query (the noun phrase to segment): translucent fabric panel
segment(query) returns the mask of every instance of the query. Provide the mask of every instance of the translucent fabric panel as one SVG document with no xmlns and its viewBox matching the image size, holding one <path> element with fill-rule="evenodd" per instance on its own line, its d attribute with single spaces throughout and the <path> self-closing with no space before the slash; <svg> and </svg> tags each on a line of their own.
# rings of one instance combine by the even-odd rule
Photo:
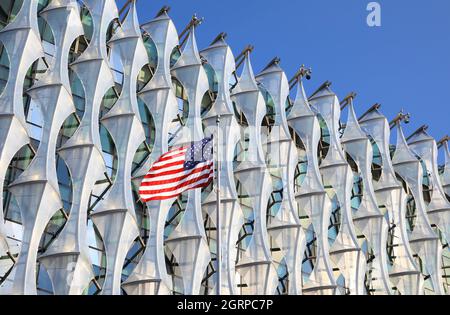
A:
<svg viewBox="0 0 450 315">
<path fill-rule="evenodd" d="M 322 117 L 329 131 L 329 148 L 327 153 L 320 165 L 320 171 L 322 175 L 324 184 L 331 187 L 336 195 L 340 210 L 340 223 L 339 232 L 330 250 L 331 259 L 336 263 L 346 280 L 346 286 L 351 294 L 363 294 L 363 279 L 362 275 L 364 268 L 364 259 L 361 258 L 362 253 L 358 242 L 356 233 L 352 218 L 352 213 L 350 201 L 351 197 L 351 191 L 353 184 L 353 175 L 349 165 L 347 163 L 344 152 L 342 149 L 339 137 L 339 127 L 340 107 L 339 102 L 335 94 L 327 87 L 325 87 L 310 99 L 311 105 Z"/>
<path fill-rule="evenodd" d="M 275 293 L 277 285 L 277 274 L 272 262 L 266 224 L 266 214 L 268 201 L 272 190 L 272 183 L 265 163 L 261 135 L 261 123 L 266 111 L 264 99 L 259 90 L 253 72 L 248 52 L 245 57 L 243 70 L 236 86 L 232 93 L 232 98 L 238 108 L 245 116 L 250 127 L 248 131 L 249 143 L 245 157 L 237 166 L 234 171 L 236 177 L 241 184 L 250 203 L 249 205 L 252 212 L 254 221 L 252 234 L 249 242 L 244 252 L 239 255 L 236 271 L 243 277 L 241 284 L 246 286 L 242 293 L 251 295 L 256 294 L 270 295 Z M 240 205 L 244 208 L 244 204 Z"/>
<path fill-rule="evenodd" d="M 348 107 L 348 117 L 346 127 L 342 138 L 342 142 L 345 150 L 353 159 L 357 165 L 363 182 L 362 187 L 362 197 L 361 202 L 354 216 L 355 225 L 367 239 L 371 248 L 371 262 L 366 269 L 366 273 L 370 278 L 370 286 L 373 294 L 392 294 L 391 285 L 389 278 L 386 248 L 388 232 L 388 223 L 385 219 L 381 210 L 379 209 L 372 181 L 373 181 L 371 169 L 373 158 L 373 152 L 371 143 L 360 127 L 352 103 Z"/>
<path fill-rule="evenodd" d="M 237 143 L 240 139 L 240 133 L 239 126 L 236 120 L 230 93 L 229 83 L 235 69 L 234 55 L 222 36 L 200 53 L 208 62 L 209 68 L 208 73 L 210 84 L 210 89 L 217 92 L 214 102 L 203 116 L 203 121 L 206 136 L 213 135 L 218 146 L 217 158 L 220 162 L 220 207 L 218 216 L 217 201 L 217 191 L 212 191 L 203 202 L 202 206 L 220 232 L 220 249 L 221 263 L 216 265 L 216 270 L 220 275 L 220 290 L 217 290 L 217 277 L 214 277 L 214 285 L 218 294 L 237 294 L 237 282 L 235 269 L 237 250 L 236 246 L 243 221 L 243 216 L 238 199 L 233 169 L 234 150 Z M 216 222 L 218 217 L 221 222 Z M 219 119 L 219 126 L 216 125 Z"/>
<path fill-rule="evenodd" d="M 183 216 L 179 224 L 166 240 L 168 247 L 175 257 L 180 267 L 181 275 L 183 282 L 184 294 L 191 295 L 199 294 L 203 275 L 210 260 L 210 255 L 203 224 L 201 204 L 201 189 L 187 191 L 188 201 Z M 172 68 L 172 73 L 182 85 L 186 92 L 189 105 L 189 114 L 184 125 L 174 139 L 173 146 L 179 146 L 184 145 L 194 141 L 201 141 L 204 137 L 201 119 L 201 104 L 203 96 L 209 88 L 208 79 L 202 64 L 196 43 L 194 25 L 189 30 L 187 41 L 180 57 Z"/>
<path fill-rule="evenodd" d="M 101 122 L 110 133 L 116 147 L 118 160 L 117 173 L 112 186 L 107 196 L 100 203 L 91 216 L 94 223 L 98 228 L 105 245 L 106 257 L 106 275 L 105 282 L 102 288 L 102 294 L 110 294 L 117 295 L 121 294 L 121 277 L 124 260 L 133 242 L 139 234 L 131 184 L 131 175 L 133 159 L 138 148 L 145 139 L 145 133 L 141 124 L 136 94 L 137 78 L 140 71 L 144 65 L 148 63 L 148 56 L 141 35 L 135 4 L 133 1 L 122 25 L 115 32 L 109 42 L 110 47 L 119 57 L 123 66 L 123 81 L 121 93 L 117 101 L 109 111 L 102 117 Z M 115 5 L 108 8 L 118 14 Z"/>
<path fill-rule="evenodd" d="M 442 249 L 439 238 L 432 229 L 429 219 L 426 213 L 426 207 L 423 195 L 423 188 L 422 184 L 423 176 L 423 170 L 419 161 L 411 151 L 405 139 L 401 126 L 397 125 L 397 141 L 396 150 L 393 159 L 393 164 L 396 171 L 406 183 L 415 201 L 415 213 L 416 219 L 413 230 L 410 236 L 411 247 L 417 253 L 421 259 L 424 267 L 424 273 L 430 276 L 435 294 L 443 294 L 442 278 L 441 273 L 441 257 Z"/>
</svg>

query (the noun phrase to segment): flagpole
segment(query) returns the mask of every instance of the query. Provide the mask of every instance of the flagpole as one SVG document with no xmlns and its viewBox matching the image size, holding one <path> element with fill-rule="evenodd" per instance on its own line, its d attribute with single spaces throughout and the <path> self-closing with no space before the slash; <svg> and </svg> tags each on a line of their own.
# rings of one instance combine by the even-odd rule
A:
<svg viewBox="0 0 450 315">
<path fill-rule="evenodd" d="M 220 168 L 221 170 L 220 160 L 220 115 L 218 115 L 216 120 L 217 134 L 215 141 L 217 142 L 216 153 L 216 160 L 215 158 L 216 164 L 216 249 L 217 253 L 216 255 L 217 263 L 217 267 L 216 274 L 217 272 L 216 291 L 216 295 L 221 295 L 221 234 L 221 229 L 220 206 L 221 201 L 220 194 Z"/>
</svg>

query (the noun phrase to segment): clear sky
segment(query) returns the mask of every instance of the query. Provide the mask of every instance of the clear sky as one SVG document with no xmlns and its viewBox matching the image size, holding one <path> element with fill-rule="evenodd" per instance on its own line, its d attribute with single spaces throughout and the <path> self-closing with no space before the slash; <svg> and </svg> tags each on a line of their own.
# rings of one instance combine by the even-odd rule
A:
<svg viewBox="0 0 450 315">
<path fill-rule="evenodd" d="M 194 13 L 206 19 L 196 32 L 199 49 L 205 48 L 222 31 L 228 34 L 227 41 L 236 56 L 248 43 L 256 46 L 251 58 L 256 74 L 275 56 L 281 57 L 281 65 L 290 79 L 300 65 L 305 64 L 313 69 L 313 79 L 304 85 L 309 95 L 324 81 L 329 80 L 333 82 L 332 88 L 341 99 L 351 91 L 359 93 L 354 103 L 357 114 L 361 114 L 376 102 L 382 103 L 382 111 L 390 120 L 403 108 L 411 114 L 411 123 L 404 128 L 407 136 L 423 124 L 430 125 L 429 133 L 438 140 L 450 132 L 450 0 L 379 0 L 381 7 L 382 27 L 372 28 L 367 26 L 366 19 L 369 12 L 365 9 L 370 0 L 138 0 L 139 19 L 141 24 L 153 18 L 163 4 L 171 7 L 170 15 L 179 31 L 183 29 Z M 117 0 L 119 6 L 127 1 Z"/>
</svg>

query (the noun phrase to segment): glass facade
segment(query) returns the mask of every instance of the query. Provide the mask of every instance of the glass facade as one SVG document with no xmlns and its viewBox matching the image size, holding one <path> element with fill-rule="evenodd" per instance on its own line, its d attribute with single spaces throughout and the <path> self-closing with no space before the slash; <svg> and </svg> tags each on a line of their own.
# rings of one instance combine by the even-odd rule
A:
<svg viewBox="0 0 450 315">
<path fill-rule="evenodd" d="M 44 56 L 34 61 L 26 75 L 23 87 L 23 104 L 30 143 L 21 148 L 9 163 L 4 179 L 3 192 L 3 210 L 9 248 L 0 258 L 0 281 L 3 293 L 7 293 L 14 281 L 14 266 L 18 258 L 24 232 L 19 203 L 9 188 L 31 164 L 43 138 L 44 119 L 41 106 L 29 96 L 28 89 L 42 81 L 56 59 L 55 37 L 50 26 L 40 14 L 52 1 L 39 0 L 37 20 Z M 127 73 L 119 52 L 105 43 L 115 84 L 103 96 L 98 119 L 102 153 L 106 168 L 102 178 L 97 180 L 90 196 L 86 225 L 90 259 L 94 273 L 89 285 L 83 290 L 83 294 L 92 295 L 100 294 L 104 287 L 108 264 L 103 237 L 90 217 L 108 195 L 113 185 L 117 180 L 119 165 L 118 149 L 112 136 L 102 121 L 116 104 L 126 88 L 124 84 Z M 147 53 L 147 62 L 136 78 L 137 114 L 145 133 L 145 139 L 134 154 L 131 183 L 136 222 L 139 234 L 127 252 L 122 268 L 121 281 L 126 282 L 143 258 L 155 223 L 149 216 L 148 206 L 139 199 L 139 182 L 136 176 L 154 151 L 157 123 L 139 93 L 152 81 L 158 70 L 158 45 L 147 32 L 142 32 L 142 41 Z M 74 200 L 73 175 L 58 152 L 77 131 L 86 111 L 85 83 L 69 65 L 68 72 L 75 111 L 66 118 L 59 131 L 56 143 L 56 171 L 62 207 L 49 220 L 39 242 L 38 256 L 45 253 L 61 232 L 68 221 Z M 320 140 L 317 148 L 309 149 L 293 127 L 289 129 L 297 161 L 293 174 L 293 193 L 299 194 L 309 176 L 307 150 L 314 150 L 321 166 L 330 151 L 332 132 L 320 113 L 316 113 L 320 130 Z M 233 260 L 236 265 L 244 262 L 256 230 L 253 188 L 246 186 L 234 175 L 233 181 L 237 202 L 242 213 L 242 222 L 235 242 L 236 256 Z M 304 250 L 301 261 L 297 262 L 301 267 L 301 282 L 306 285 L 313 276 L 319 251 L 318 234 L 314 227 L 312 214 L 299 205 L 294 208 L 304 236 Z M 235 94 L 238 83 L 237 69 L 228 82 L 223 83 L 221 76 L 206 59 L 202 58 L 202 70 L 206 75 L 209 90 L 202 96 L 200 112 L 204 130 L 208 127 L 205 122 L 221 94 L 221 84 L 228 87 L 228 93 Z M 199 294 L 215 294 L 217 263 L 217 231 L 213 215 L 203 207 L 201 218 L 211 258 L 201 278 Z M 176 145 L 177 138 L 188 122 L 193 105 L 189 99 L 189 91 L 176 76 L 171 76 L 172 91 L 177 101 L 177 113 L 170 123 L 168 146 Z M 276 271 L 276 289 L 273 294 L 289 294 L 293 286 L 289 271 L 291 267 L 289 259 L 272 235 L 268 233 L 268 246 L 271 258 L 270 263 Z M 263 220 L 269 225 L 275 222 L 283 209 L 287 190 L 282 169 L 269 168 L 271 187 Z M 278 104 L 274 97 L 263 84 L 259 83 L 258 90 L 264 100 L 266 113 L 261 123 L 264 137 L 270 137 L 281 108 L 291 118 L 296 105 L 289 97 Z M 343 212 L 339 194 L 328 177 L 322 174 L 321 178 L 326 195 L 331 204 L 326 237 L 330 248 L 340 235 Z M 89 47 L 94 36 L 94 17 L 83 1 L 77 0 L 77 6 L 84 33 L 73 42 L 70 49 L 69 64 L 78 60 Z M 229 101 L 233 110 L 232 116 L 240 130 L 240 139 L 234 148 L 233 168 L 249 158 L 249 119 L 233 100 Z M 362 171 L 351 155 L 345 154 L 346 160 L 351 169 L 353 181 L 349 198 L 353 217 L 358 217 L 364 195 Z M 356 229 L 358 245 L 366 263 L 364 281 L 364 294 L 376 294 L 372 264 L 374 252 L 365 233 Z M 164 240 L 168 239 L 183 219 L 188 202 L 188 194 L 184 193 L 171 204 L 163 229 Z M 172 294 L 186 294 L 183 284 L 185 275 L 175 254 L 165 245 L 165 270 L 172 280 Z M 440 271 L 444 293 L 450 291 L 450 251 L 444 230 L 433 222 L 432 229 L 439 237 L 442 253 Z M 396 175 L 407 195 L 406 216 L 407 233 L 411 237 L 416 225 L 417 207 L 413 193 L 405 179 Z M 21 0 L 3 0 L 0 5 L 0 31 L 13 22 L 23 5 Z M 384 162 L 378 143 L 368 134 L 373 154 L 371 158 L 371 172 L 374 182 L 378 182 L 382 176 Z M 36 284 L 38 294 L 54 294 L 54 289 L 50 275 L 38 258 Z M 433 185 L 440 185 L 431 180 L 426 163 L 417 155 L 423 172 L 422 193 L 426 206 L 432 201 Z M 7 85 L 10 69 L 10 61 L 4 45 L 0 42 L 0 96 Z M 424 294 L 436 294 L 429 271 L 418 254 L 413 254 L 424 282 Z M 331 270 L 335 279 L 337 293 L 346 294 L 351 292 L 344 273 L 333 261 Z M 394 251 L 396 234 L 389 230 L 385 249 L 391 270 L 396 258 Z M 252 285 L 248 279 L 237 271 L 236 282 L 236 294 L 246 294 Z M 173 49 L 170 59 L 172 69 L 182 57 L 187 40 L 180 38 L 180 44 Z M 106 35 L 106 43 L 124 26 L 125 16 L 113 20 Z M 213 183 L 201 191 L 204 203 L 213 190 Z M 377 204 L 386 222 L 390 220 L 385 204 Z M 403 294 L 392 284 L 392 293 Z M 440 167 L 442 177 L 446 167 Z M 339 137 L 345 132 L 342 127 Z M 445 212 L 448 221 L 449 212 Z"/>
</svg>

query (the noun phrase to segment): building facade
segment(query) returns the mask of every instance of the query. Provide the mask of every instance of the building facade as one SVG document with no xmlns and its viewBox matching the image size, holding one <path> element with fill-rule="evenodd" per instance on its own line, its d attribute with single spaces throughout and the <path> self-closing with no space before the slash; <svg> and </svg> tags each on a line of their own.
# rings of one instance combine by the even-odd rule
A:
<svg viewBox="0 0 450 315">
<path fill-rule="evenodd" d="M 147 294 L 174 294 L 201 295 L 222 294 L 263 295 L 336 294 L 341 295 L 450 294 L 450 155 L 446 138 L 438 142 L 427 134 L 425 126 L 406 138 L 401 125 L 408 117 L 402 113 L 390 122 L 381 113 L 379 104 L 357 117 L 351 95 L 341 102 L 327 82 L 308 97 L 302 82 L 311 73 L 304 67 L 289 81 L 276 57 L 260 74 L 253 73 L 249 47 L 235 58 L 222 33 L 204 50 L 198 49 L 195 34 L 201 21 L 195 18 L 179 33 L 164 7 L 152 21 L 139 24 L 134 0 L 120 10 L 114 0 L 3 0 L 0 4 L 0 200 L 0 294 Z M 170 149 L 213 135 L 219 139 L 216 154 L 221 173 L 219 190 L 211 183 L 208 187 L 184 192 L 180 197 L 162 201 L 140 202 L 138 192 L 140 182 L 155 160 Z M 438 153 L 445 154 L 445 165 L 438 165 Z M 397 133 L 395 146 L 390 143 L 391 131 Z M 344 108 L 348 117 L 340 117 Z M 216 205 L 220 191 L 220 208 Z"/>
</svg>

